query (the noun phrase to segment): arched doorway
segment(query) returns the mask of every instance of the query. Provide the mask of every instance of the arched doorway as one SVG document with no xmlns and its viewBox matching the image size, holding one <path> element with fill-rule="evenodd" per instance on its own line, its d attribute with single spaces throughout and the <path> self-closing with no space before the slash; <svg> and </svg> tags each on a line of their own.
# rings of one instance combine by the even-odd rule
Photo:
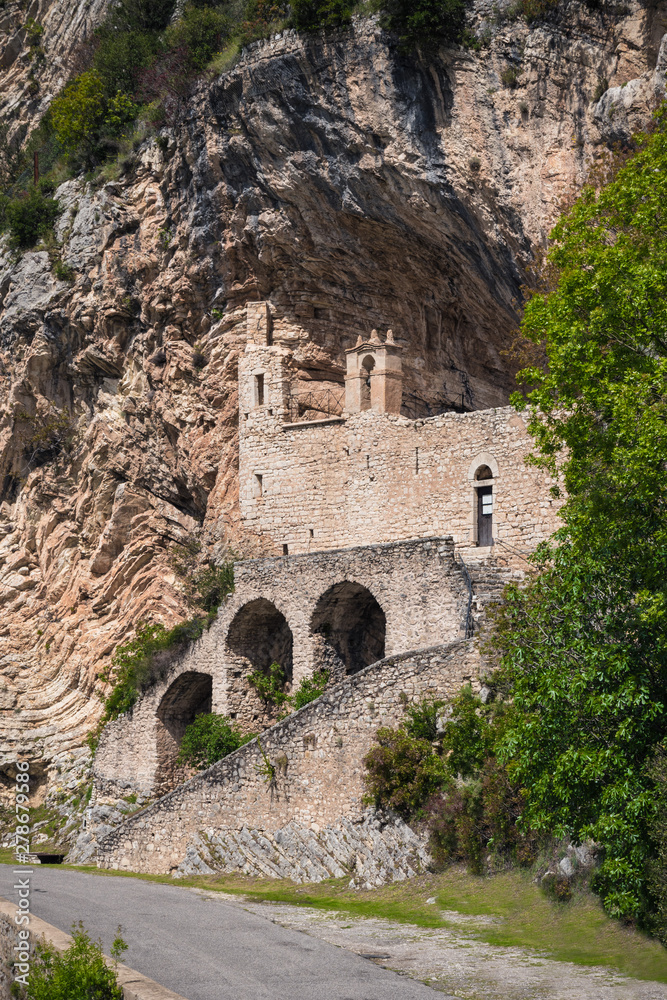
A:
<svg viewBox="0 0 667 1000">
<path fill-rule="evenodd" d="M 332 679 L 338 680 L 347 674 L 353 674 L 385 656 L 386 617 L 380 605 L 368 589 L 355 582 L 341 581 L 330 588 L 319 598 L 311 620 L 311 633 L 320 639 L 316 666 L 326 666 L 332 673 Z"/>
<path fill-rule="evenodd" d="M 246 728 L 253 728 L 253 724 L 269 724 L 275 716 L 276 707 L 263 701 L 248 680 L 249 674 L 260 672 L 268 676 L 272 664 L 279 664 L 284 674 L 287 690 L 291 684 L 293 664 L 293 639 L 291 630 L 285 616 L 268 600 L 261 598 L 249 602 L 240 609 L 232 620 L 227 635 L 226 643 L 228 654 L 228 697 L 229 715 Z"/>
<path fill-rule="evenodd" d="M 188 770 L 176 764 L 181 741 L 187 727 L 199 714 L 212 712 L 212 678 L 210 674 L 193 671 L 187 671 L 174 680 L 163 696 L 157 711 L 157 725 L 156 736 L 157 752 L 156 791 L 162 795 L 188 776 Z"/>
</svg>

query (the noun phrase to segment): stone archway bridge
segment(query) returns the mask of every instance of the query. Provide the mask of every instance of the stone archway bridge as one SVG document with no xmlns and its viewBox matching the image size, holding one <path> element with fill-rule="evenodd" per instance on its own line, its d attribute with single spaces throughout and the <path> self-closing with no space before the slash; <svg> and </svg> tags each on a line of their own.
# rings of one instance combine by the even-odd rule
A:
<svg viewBox="0 0 667 1000">
<path fill-rule="evenodd" d="M 128 714 L 110 723 L 103 732 L 94 763 L 96 797 L 118 798 L 134 793 L 141 799 L 161 797 L 99 842 L 99 864 L 109 867 L 164 872 L 177 868 L 201 837 L 238 837 L 241 831 L 255 830 L 261 844 L 290 824 L 307 831 L 363 814 L 363 759 L 379 726 L 396 724 L 403 716 L 406 703 L 428 697 L 449 698 L 466 682 L 477 683 L 480 659 L 469 636 L 471 602 L 501 586 L 504 572 L 489 559 L 467 573 L 449 536 L 238 562 L 235 568 L 235 591 L 224 604 L 212 626 Z M 231 717 L 248 730 L 263 731 L 261 737 L 195 777 L 175 765 L 184 729 L 199 712 L 211 710 Z M 247 681 L 251 670 L 267 670 L 272 662 L 280 662 L 294 688 L 320 666 L 328 667 L 337 683 L 311 704 L 278 723 Z M 268 786 L 262 775 L 268 758 L 276 773 Z M 337 871 L 334 860 L 326 871 Z"/>
</svg>

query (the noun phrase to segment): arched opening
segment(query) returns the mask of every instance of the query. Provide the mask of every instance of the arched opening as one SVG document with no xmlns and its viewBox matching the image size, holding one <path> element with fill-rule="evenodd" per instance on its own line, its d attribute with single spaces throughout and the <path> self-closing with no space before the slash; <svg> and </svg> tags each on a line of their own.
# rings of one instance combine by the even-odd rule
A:
<svg viewBox="0 0 667 1000">
<path fill-rule="evenodd" d="M 228 695 L 229 715 L 242 725 L 251 728 L 257 721 L 268 724 L 275 713 L 276 706 L 262 702 L 253 686 L 248 684 L 248 675 L 259 672 L 268 676 L 272 665 L 278 663 L 284 672 L 287 686 L 291 685 L 293 662 L 293 639 L 291 630 L 285 617 L 270 601 L 260 598 L 249 602 L 239 610 L 232 621 L 227 635 L 226 644 L 232 661 L 228 669 Z"/>
<path fill-rule="evenodd" d="M 361 386 L 360 407 L 361 411 L 370 409 L 371 405 L 371 373 L 375 366 L 375 359 L 370 355 L 362 360 L 361 371 L 362 377 Z"/>
<path fill-rule="evenodd" d="M 156 788 L 159 794 L 163 794 L 188 776 L 188 770 L 176 764 L 181 741 L 187 727 L 199 714 L 212 712 L 212 678 L 210 674 L 193 671 L 187 671 L 174 680 L 163 696 L 157 711 L 157 729 L 156 733 L 157 753 Z"/>
<path fill-rule="evenodd" d="M 385 656 L 386 617 L 381 607 L 369 590 L 357 583 L 344 581 L 334 585 L 321 596 L 317 603 L 311 621 L 311 631 L 319 640 L 316 667 L 323 666 L 329 669 L 334 680 L 340 680 L 345 674 L 352 674 Z"/>
</svg>

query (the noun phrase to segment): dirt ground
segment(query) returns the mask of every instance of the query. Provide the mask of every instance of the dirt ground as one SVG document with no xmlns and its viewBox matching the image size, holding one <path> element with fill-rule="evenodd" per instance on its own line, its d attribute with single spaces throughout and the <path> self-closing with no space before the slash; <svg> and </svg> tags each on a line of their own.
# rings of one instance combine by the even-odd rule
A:
<svg viewBox="0 0 667 1000">
<path fill-rule="evenodd" d="M 248 901 L 226 893 L 192 889 L 210 900 L 232 902 L 285 927 L 298 930 L 363 956 L 386 968 L 422 981 L 440 993 L 458 1000 L 667 1000 L 667 984 L 637 980 L 603 967 L 587 967 L 551 959 L 529 950 L 516 947 L 500 947 L 481 942 L 471 932 L 494 918 L 465 916 L 455 912 L 439 910 L 440 915 L 451 924 L 448 928 L 428 929 L 384 919 L 354 917 L 346 914 L 281 903 Z"/>
</svg>

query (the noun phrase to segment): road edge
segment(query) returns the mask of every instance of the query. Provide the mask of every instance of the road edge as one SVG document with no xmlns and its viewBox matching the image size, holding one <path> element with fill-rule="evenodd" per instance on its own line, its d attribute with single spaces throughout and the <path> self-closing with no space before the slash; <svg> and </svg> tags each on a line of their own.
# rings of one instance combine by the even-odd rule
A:
<svg viewBox="0 0 667 1000">
<path fill-rule="evenodd" d="M 125 965 L 118 963 L 116 967 L 118 980 L 123 990 L 123 1000 L 187 1000 L 187 999 Z M 14 945 L 18 943 L 17 933 L 19 928 L 14 919 L 17 909 L 16 904 L 0 896 L 0 940 L 2 944 L 0 951 L 0 960 L 2 964 L 0 971 L 0 1000 L 8 1000 L 11 996 L 9 990 L 11 983 L 11 971 L 8 960 Z M 33 947 L 40 939 L 44 939 L 59 951 L 66 951 L 72 943 L 73 937 L 65 932 L 30 914 L 30 940 Z M 105 955 L 107 963 L 112 964 L 112 960 Z"/>
</svg>

